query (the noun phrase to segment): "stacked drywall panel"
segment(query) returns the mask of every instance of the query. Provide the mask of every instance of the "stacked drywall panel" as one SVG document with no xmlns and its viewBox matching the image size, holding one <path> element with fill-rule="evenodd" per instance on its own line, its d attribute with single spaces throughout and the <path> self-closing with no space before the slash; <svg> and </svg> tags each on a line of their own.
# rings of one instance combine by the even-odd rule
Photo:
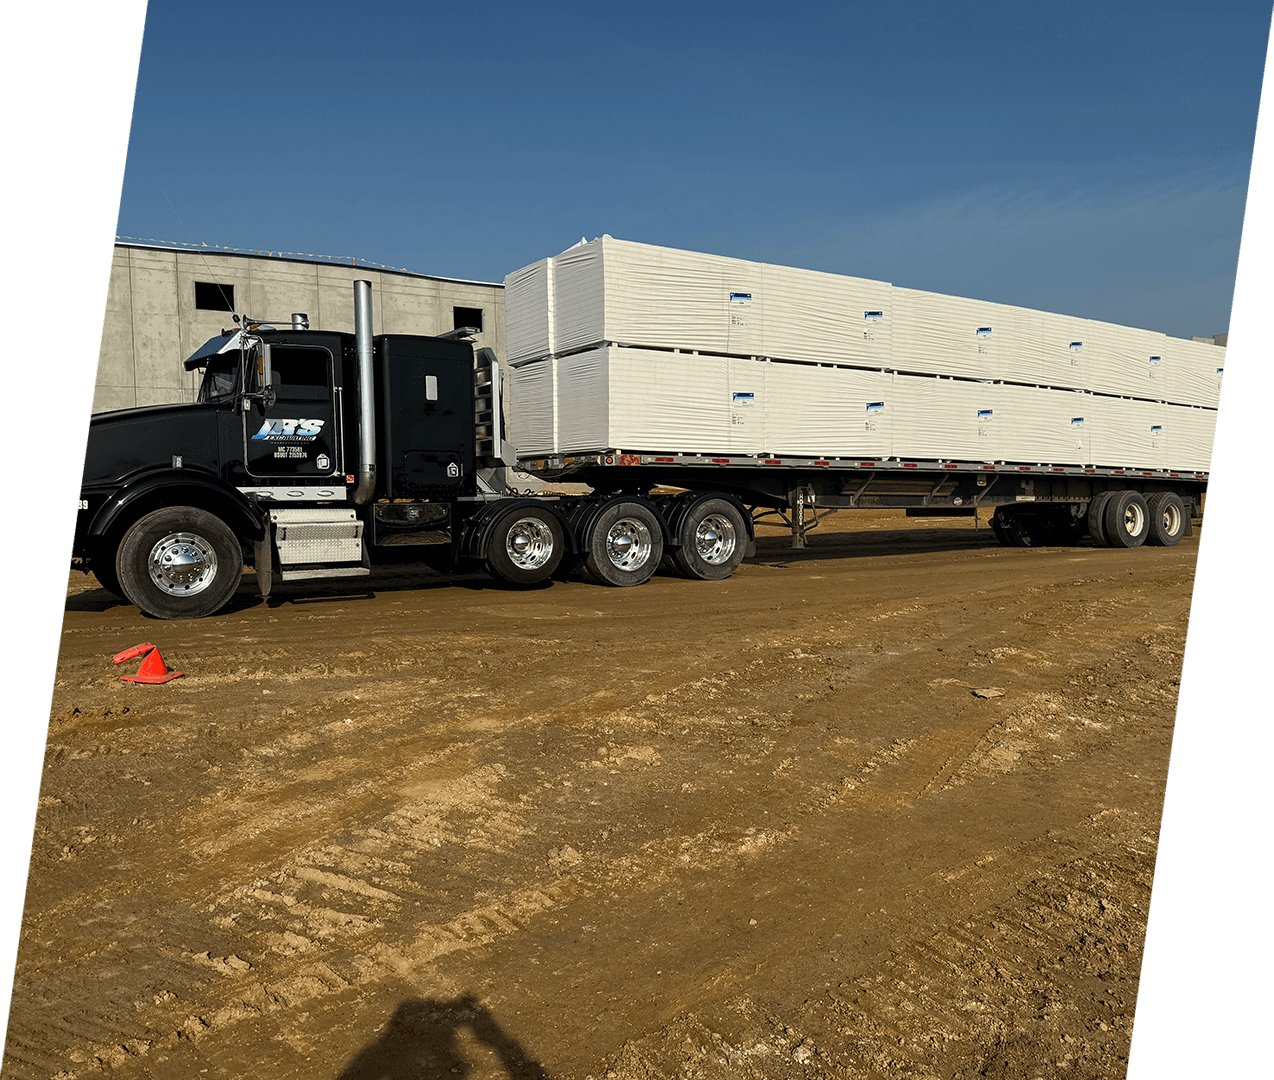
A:
<svg viewBox="0 0 1274 1080">
<path fill-rule="evenodd" d="M 553 259 L 542 259 L 507 276 L 505 280 L 505 308 L 506 334 L 513 334 L 505 339 L 509 363 L 514 364 L 554 354 L 557 350 L 553 330 L 554 303 L 552 292 Z"/>
<path fill-rule="evenodd" d="M 1008 332 L 1003 320 L 1004 308 L 997 304 L 896 287 L 891 292 L 893 313 L 891 366 L 901 372 L 931 374 L 990 380 L 999 379 L 998 361 L 1002 339 Z"/>
<path fill-rule="evenodd" d="M 557 412 L 560 401 L 556 383 L 557 358 L 545 357 L 513 369 L 509 383 L 509 439 L 520 454 L 526 455 L 555 453 L 557 444 Z"/>
<path fill-rule="evenodd" d="M 506 338 L 513 367 L 514 442 L 521 454 L 576 453 L 615 449 L 648 452 L 930 459 L 1140 468 L 1195 468 L 1207 460 L 1224 348 L 1076 317 L 897 287 L 885 283 L 602 238 L 516 271 L 506 279 Z"/>
<path fill-rule="evenodd" d="M 517 295 L 506 302 L 507 319 L 521 318 L 521 299 L 551 293 L 553 339 L 549 350 L 560 355 L 604 342 L 730 355 L 888 367 L 891 355 L 889 283 L 643 245 L 604 237 L 518 271 L 506 280 Z M 528 348 L 509 351 L 513 363 L 535 356 L 534 345 L 544 343 L 549 320 L 536 316 L 536 331 L 514 337 Z"/>
<path fill-rule="evenodd" d="M 766 373 L 766 452 L 780 456 L 885 458 L 893 453 L 893 376 L 887 372 L 841 367 L 775 362 L 762 365 Z"/>
<path fill-rule="evenodd" d="M 751 354 L 781 359 L 843 364 L 866 368 L 885 369 L 891 367 L 893 315 L 891 311 L 892 286 L 885 282 L 799 269 L 767 265 L 763 267 L 760 300 L 764 314 L 763 334 Z M 758 297 L 754 295 L 750 304 L 757 305 Z"/>
<path fill-rule="evenodd" d="M 1215 409 L 1218 405 L 1225 358 L 1225 349 L 1209 343 L 1169 337 L 1164 339 L 1162 363 L 1169 366 L 1169 393 L 1165 397 L 1173 403 L 1202 406 Z"/>
<path fill-rule="evenodd" d="M 1094 395 L 1081 391 L 1036 388 L 1002 383 L 997 388 L 999 393 L 1001 444 L 1010 458 L 1020 463 L 1065 466 L 1082 466 L 1092 461 L 1092 433 L 1097 425 L 1092 411 Z"/>
</svg>

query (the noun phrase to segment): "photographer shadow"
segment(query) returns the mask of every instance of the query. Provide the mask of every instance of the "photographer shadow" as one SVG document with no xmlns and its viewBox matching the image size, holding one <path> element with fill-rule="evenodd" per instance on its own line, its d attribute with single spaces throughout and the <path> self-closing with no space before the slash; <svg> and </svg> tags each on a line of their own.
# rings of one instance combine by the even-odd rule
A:
<svg viewBox="0 0 1274 1080">
<path fill-rule="evenodd" d="M 339 1075 L 338 1080 L 449 1080 L 468 1076 L 477 1063 L 465 1060 L 460 1034 L 466 1030 L 476 1042 L 490 1049 L 507 1077 L 517 1080 L 551 1080 L 543 1066 L 528 1055 L 517 1041 L 503 1031 L 490 1012 L 469 994 L 453 1000 L 428 1000 L 410 999 L 400 1004 L 377 1041 L 360 1052 Z"/>
</svg>

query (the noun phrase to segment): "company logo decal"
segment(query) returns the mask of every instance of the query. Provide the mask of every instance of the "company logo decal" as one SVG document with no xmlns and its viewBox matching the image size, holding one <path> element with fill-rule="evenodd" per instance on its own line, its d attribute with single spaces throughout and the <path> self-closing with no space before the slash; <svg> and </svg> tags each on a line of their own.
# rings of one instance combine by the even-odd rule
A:
<svg viewBox="0 0 1274 1080">
<path fill-rule="evenodd" d="M 273 442 L 308 442 L 314 440 L 321 432 L 325 424 L 325 419 L 302 419 L 281 418 L 265 420 L 257 433 L 251 437 L 253 441 L 262 440 Z"/>
</svg>

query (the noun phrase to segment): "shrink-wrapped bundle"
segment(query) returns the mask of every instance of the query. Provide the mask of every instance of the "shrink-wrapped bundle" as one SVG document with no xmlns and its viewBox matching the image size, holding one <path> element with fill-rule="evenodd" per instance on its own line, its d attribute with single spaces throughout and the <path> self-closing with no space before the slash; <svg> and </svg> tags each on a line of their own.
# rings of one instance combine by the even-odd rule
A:
<svg viewBox="0 0 1274 1080">
<path fill-rule="evenodd" d="M 554 305 L 552 295 L 553 259 L 543 259 L 505 277 L 505 342 L 509 363 L 513 365 L 552 354 L 557 351 L 553 329 Z"/>
<path fill-rule="evenodd" d="M 1094 464 L 1106 467 L 1136 469 L 1163 469 L 1172 466 L 1174 448 L 1172 425 L 1168 423 L 1169 406 L 1161 403 L 1094 395 L 1093 400 L 1097 423 L 1094 429 L 1093 442 Z"/>
<path fill-rule="evenodd" d="M 991 462 L 1003 459 L 1001 430 L 1003 423 L 997 423 L 1002 387 L 994 384 L 939 377 L 906 375 L 899 373 L 893 378 L 893 455 L 902 458 L 982 461 Z"/>
<path fill-rule="evenodd" d="M 947 375 L 978 379 L 996 379 L 1000 377 L 997 364 L 1001 338 L 1008 332 L 1001 317 L 1006 314 L 1003 305 L 895 287 L 891 290 L 892 306 L 892 367 L 899 372 Z"/>
<path fill-rule="evenodd" d="M 766 451 L 771 454 L 819 458 L 824 456 L 882 458 L 892 454 L 892 415 L 893 377 L 887 372 L 775 362 L 766 364 Z"/>
<path fill-rule="evenodd" d="M 1001 401 L 1000 416 L 1005 460 L 1020 464 L 1063 466 L 1083 466 L 1093 463 L 1092 442 L 1096 419 L 1093 413 L 1093 395 L 1080 391 L 1036 388 L 1005 384 L 997 388 Z"/>
<path fill-rule="evenodd" d="M 1211 343 L 1168 337 L 1164 343 L 1165 362 L 1170 365 L 1170 384 L 1172 391 L 1167 400 L 1177 403 L 1217 408 L 1226 350 Z"/>
</svg>

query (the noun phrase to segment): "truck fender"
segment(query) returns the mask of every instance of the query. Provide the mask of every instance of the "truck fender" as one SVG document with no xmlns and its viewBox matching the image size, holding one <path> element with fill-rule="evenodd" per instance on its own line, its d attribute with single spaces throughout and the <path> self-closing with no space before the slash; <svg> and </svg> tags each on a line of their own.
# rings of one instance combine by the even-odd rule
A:
<svg viewBox="0 0 1274 1080">
<path fill-rule="evenodd" d="M 650 510 L 658 522 L 663 532 L 664 547 L 667 547 L 674 535 L 670 527 L 669 516 L 662 507 L 652 500 L 641 496 L 619 493 L 596 499 L 590 499 L 579 506 L 570 518 L 570 527 L 573 534 L 573 541 L 582 551 L 583 539 L 588 535 L 593 520 L 615 501 L 628 501 L 638 503 Z"/>
<path fill-rule="evenodd" d="M 747 545 L 749 556 L 755 552 L 755 529 L 752 514 L 737 496 L 718 491 L 704 491 L 685 494 L 675 499 L 669 508 L 667 516 L 668 535 L 666 543 L 670 548 L 679 546 L 679 536 L 682 523 L 691 510 L 703 501 L 714 499 L 724 500 L 734 505 L 741 515 L 747 531 Z"/>
<path fill-rule="evenodd" d="M 185 470 L 165 470 L 147 475 L 129 483 L 105 502 L 88 528 L 87 537 L 91 540 L 99 540 L 121 524 L 134 520 L 143 513 L 163 506 L 184 505 L 196 506 L 220 517 L 235 534 L 254 543 L 265 536 L 264 516 L 258 506 L 237 490 L 218 480 Z"/>
<path fill-rule="evenodd" d="M 577 546 L 570 522 L 557 504 L 544 500 L 524 498 L 520 499 L 503 499 L 490 503 L 466 521 L 459 539 L 459 555 L 472 558 L 484 558 L 490 532 L 497 520 L 510 511 L 525 507 L 551 512 L 561 523 L 568 551 L 572 555 L 577 553 Z"/>
</svg>

